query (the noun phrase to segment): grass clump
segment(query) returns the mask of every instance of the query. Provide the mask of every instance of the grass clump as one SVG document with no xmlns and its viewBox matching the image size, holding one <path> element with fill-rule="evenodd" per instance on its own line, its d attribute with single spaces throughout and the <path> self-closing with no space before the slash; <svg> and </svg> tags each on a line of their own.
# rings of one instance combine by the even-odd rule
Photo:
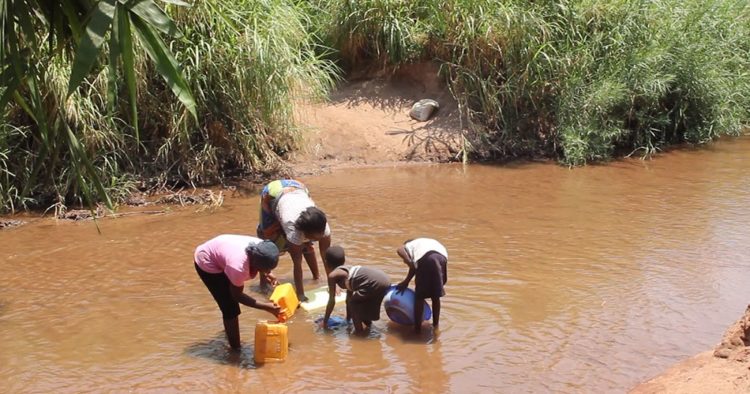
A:
<svg viewBox="0 0 750 394">
<path fill-rule="evenodd" d="M 151 180 L 188 184 L 216 183 L 228 176 L 267 171 L 279 165 L 281 155 L 295 147 L 298 140 L 294 107 L 303 100 L 324 97 L 336 77 L 335 67 L 316 52 L 316 41 L 306 28 L 311 24 L 305 13 L 291 1 L 277 0 L 212 1 L 196 0 L 188 8 L 167 3 L 161 22 L 169 15 L 180 33 L 164 38 L 169 51 L 194 99 L 192 106 L 185 106 L 185 95 L 176 94 L 174 82 L 163 77 L 164 64 L 149 60 L 152 56 L 142 43 L 156 40 L 132 40 L 133 55 L 121 64 L 105 53 L 120 50 L 107 45 L 114 31 L 103 37 L 105 50 L 72 94 L 67 83 L 76 66 L 70 57 L 70 51 L 47 46 L 49 30 L 24 28 L 24 33 L 37 33 L 30 42 L 42 43 L 41 50 L 27 50 L 24 62 L 36 69 L 17 92 L 19 99 L 4 107 L 0 121 L 0 211 L 82 203 L 95 187 L 101 187 L 100 196 L 120 201 L 139 183 Z M 132 28 L 143 27 L 139 17 L 131 15 Z M 150 34 L 146 27 L 137 37 Z M 82 165 L 83 158 L 92 165 Z"/>
<path fill-rule="evenodd" d="M 638 152 L 647 156 L 670 144 L 708 142 L 720 135 L 735 135 L 748 123 L 750 103 L 750 5 L 738 0 L 681 1 L 673 0 L 636 1 L 580 0 L 531 1 L 450 0 L 446 1 L 413 1 L 318 2 L 336 11 L 326 26 L 317 26 L 328 44 L 338 49 L 342 64 L 367 64 L 384 67 L 419 61 L 439 62 L 449 87 L 465 110 L 472 127 L 473 156 L 482 159 L 505 159 L 515 157 L 553 157 L 566 164 L 580 164 Z"/>
<path fill-rule="evenodd" d="M 502 160 L 524 157 L 550 157 L 573 166 L 630 154 L 648 156 L 671 144 L 708 142 L 721 135 L 736 135 L 750 122 L 750 3 L 738 0 L 413 0 L 309 0 L 195 0 L 186 8 L 167 1 L 163 10 L 150 0 L 137 3 L 154 19 L 148 28 L 139 12 L 123 2 L 101 2 L 98 17 L 107 20 L 109 13 L 119 29 L 93 39 L 110 53 L 88 46 L 96 61 L 72 60 L 71 37 L 86 31 L 80 21 L 66 25 L 62 15 L 90 15 L 82 8 L 68 8 L 68 14 L 55 11 L 62 4 L 92 7 L 93 3 L 76 0 L 42 3 L 8 0 L 0 8 L 4 38 L 0 57 L 4 78 L 0 88 L 0 111 L 0 210 L 11 211 L 21 208 L 82 201 L 97 188 L 98 195 L 120 199 L 143 178 L 169 179 L 187 184 L 217 183 L 228 176 L 265 171 L 278 165 L 283 154 L 296 148 L 299 136 L 295 121 L 295 106 L 304 99 L 325 97 L 342 69 L 351 72 L 390 70 L 410 63 L 435 62 L 469 122 L 471 154 L 478 160 Z M 112 34 L 123 34 L 125 14 L 140 40 L 112 40 Z M 164 39 L 164 50 L 155 56 L 156 30 L 180 30 Z M 46 12 L 26 13 L 29 3 Z M 132 56 L 122 56 L 132 43 Z"/>
</svg>

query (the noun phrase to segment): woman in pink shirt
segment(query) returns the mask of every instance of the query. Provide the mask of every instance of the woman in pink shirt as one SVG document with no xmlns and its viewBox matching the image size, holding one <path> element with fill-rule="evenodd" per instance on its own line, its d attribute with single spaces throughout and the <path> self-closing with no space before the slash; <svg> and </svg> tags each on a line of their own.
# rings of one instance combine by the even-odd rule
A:
<svg viewBox="0 0 750 394">
<path fill-rule="evenodd" d="M 194 256 L 194 265 L 199 276 L 208 289 L 222 312 L 223 321 L 226 335 L 230 345 L 234 349 L 240 349 L 240 336 L 238 318 L 240 311 L 239 304 L 266 311 L 276 316 L 280 313 L 280 307 L 271 301 L 265 302 L 256 300 L 243 292 L 244 282 L 255 277 L 260 273 L 269 283 L 275 284 L 276 280 L 270 272 L 278 265 L 279 250 L 273 242 L 249 236 L 227 234 L 216 237 L 202 244 L 196 248 Z"/>
</svg>

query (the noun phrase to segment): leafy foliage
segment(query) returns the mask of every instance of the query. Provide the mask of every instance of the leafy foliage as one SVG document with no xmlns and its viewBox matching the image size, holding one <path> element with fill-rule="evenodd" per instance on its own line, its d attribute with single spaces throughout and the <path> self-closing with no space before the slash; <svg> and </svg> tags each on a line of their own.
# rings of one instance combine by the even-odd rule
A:
<svg viewBox="0 0 750 394">
<path fill-rule="evenodd" d="M 191 5 L 181 1 L 127 0 L 67 0 L 56 2 L 29 0 L 0 0 L 4 36 L 14 39 L 4 40 L 2 64 L 0 139 L 0 207 L 6 210 L 60 203 L 117 200 L 136 184 L 133 179 L 184 182 L 219 182 L 225 175 L 264 169 L 275 164 L 279 155 L 293 148 L 297 137 L 294 119 L 295 105 L 306 98 L 322 98 L 332 85 L 337 72 L 333 65 L 317 55 L 313 38 L 304 27 L 310 23 L 298 7 L 286 1 L 194 1 Z"/>
<path fill-rule="evenodd" d="M 552 157 L 572 166 L 632 153 L 647 156 L 671 144 L 708 142 L 721 135 L 737 135 L 750 121 L 750 4 L 740 0 L 362 0 L 196 0 L 189 3 L 179 0 L 0 0 L 0 209 L 11 210 L 56 202 L 117 200 L 138 179 L 150 177 L 187 182 L 219 182 L 228 174 L 267 170 L 276 165 L 281 154 L 294 149 L 299 135 L 294 118 L 297 103 L 308 98 L 323 98 L 342 70 L 389 69 L 413 62 L 437 62 L 446 81 L 469 121 L 471 155 L 480 160 L 502 160 L 520 157 Z"/>
<path fill-rule="evenodd" d="M 8 140 L 23 140 L 13 150 L 26 152 L 32 157 L 27 166 L 17 166 L 25 161 L 12 161 L 17 167 L 12 171 L 7 160 L 3 169 L 6 174 L 13 174 L 2 188 L 16 191 L 19 184 L 24 186 L 16 197 L 5 195 L 2 199 L 15 200 L 23 205 L 31 195 L 57 194 L 60 198 L 84 199 L 92 203 L 97 200 L 113 206 L 101 176 L 103 163 L 94 162 L 92 149 L 97 147 L 83 145 L 81 130 L 72 127 L 75 119 L 71 117 L 71 100 L 91 100 L 86 95 L 89 87 L 80 88 L 96 66 L 106 64 L 105 58 L 100 55 L 109 34 L 110 74 L 113 78 L 119 61 L 126 67 L 132 65 L 135 57 L 132 34 L 136 34 L 165 81 L 186 108 L 195 116 L 195 103 L 180 70 L 157 31 L 174 35 L 177 29 L 167 15 L 151 0 L 64 0 L 58 1 L 0 0 L 0 15 L 2 46 L 0 50 L 0 67 L 2 71 L 0 109 L 4 110 L 2 122 Z M 132 68 L 123 68 L 128 81 L 134 140 L 138 143 L 135 79 Z M 70 72 L 64 95 L 56 83 L 61 70 Z M 114 96 L 116 84 L 114 80 L 109 83 L 109 93 Z M 6 112 L 6 106 L 12 101 L 15 106 Z M 106 154 L 99 157 L 106 162 L 111 159 Z M 3 206 L 14 208 L 10 201 Z M 24 133 L 16 133 L 25 125 Z"/>
<path fill-rule="evenodd" d="M 516 157 L 555 157 L 568 165 L 608 159 L 614 155 L 640 152 L 647 156 L 670 144 L 707 142 L 722 134 L 737 135 L 750 118 L 750 4 L 741 0 L 664 0 L 644 1 L 622 0 L 504 0 L 468 0 L 428 1 L 375 0 L 354 2 L 342 1 L 314 1 L 307 8 L 320 16 L 315 28 L 331 47 L 338 49 L 343 65 L 391 67 L 416 61 L 437 61 L 442 67 L 449 87 L 466 112 L 472 127 L 473 156 L 483 159 L 504 159 Z"/>
</svg>

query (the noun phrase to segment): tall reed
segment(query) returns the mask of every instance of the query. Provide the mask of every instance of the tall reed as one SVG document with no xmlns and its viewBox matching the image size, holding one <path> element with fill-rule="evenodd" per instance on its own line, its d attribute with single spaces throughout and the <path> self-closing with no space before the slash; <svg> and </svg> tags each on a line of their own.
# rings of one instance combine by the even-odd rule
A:
<svg viewBox="0 0 750 394">
<path fill-rule="evenodd" d="M 39 68 L 34 81 L 36 90 L 19 89 L 19 97 L 44 98 L 32 102 L 33 110 L 46 115 L 49 126 L 44 134 L 44 149 L 39 148 L 38 127 L 23 106 L 16 103 L 5 108 L 0 123 L 0 212 L 29 207 L 44 207 L 50 204 L 82 202 L 83 196 L 94 187 L 91 180 L 98 181 L 107 196 L 119 201 L 134 187 L 136 180 L 155 179 L 197 184 L 217 182 L 229 175 L 266 171 L 279 164 L 279 155 L 293 149 L 298 138 L 295 119 L 295 105 L 304 100 L 324 97 L 338 73 L 332 64 L 317 54 L 313 35 L 308 34 L 309 18 L 290 1 L 276 0 L 213 1 L 196 0 L 190 8 L 167 5 L 166 10 L 183 34 L 167 43 L 195 98 L 194 107 L 187 107 L 175 93 L 174 83 L 165 83 L 159 63 L 151 62 L 139 41 L 132 41 L 135 48 L 126 68 L 109 68 L 111 57 L 101 55 L 77 89 L 68 97 L 68 79 L 75 66 L 67 56 L 45 57 L 56 52 L 49 49 L 31 53 L 29 63 Z M 82 174 L 79 170 L 79 157 L 71 154 L 68 136 L 74 136 L 92 164 L 93 172 Z M 137 92 L 134 102 L 137 113 L 133 113 L 130 92 Z M 39 29 L 37 37 L 41 43 L 46 31 Z M 128 73 L 133 73 L 133 87 L 128 85 Z"/>
<path fill-rule="evenodd" d="M 148 97 L 144 97 L 146 115 L 162 127 L 162 134 L 154 133 L 146 146 L 156 153 L 155 169 L 158 174 L 172 167 L 186 179 L 203 182 L 215 182 L 231 170 L 259 170 L 278 163 L 278 156 L 295 148 L 299 135 L 296 127 L 295 106 L 305 99 L 322 99 L 333 85 L 336 71 L 332 63 L 322 59 L 315 53 L 315 42 L 307 30 L 308 16 L 287 0 L 256 0 L 220 1 L 198 0 L 191 9 L 175 8 L 172 14 L 185 39 L 175 43 L 176 57 L 183 66 L 192 90 L 198 98 L 198 124 L 184 113 L 164 89 L 149 89 Z"/>
<path fill-rule="evenodd" d="M 169 14 L 182 34 L 167 41 L 175 61 L 148 48 L 158 43 L 135 11 L 127 9 L 141 40 L 134 42 L 133 56 L 122 60 L 95 52 L 93 60 L 72 62 L 50 37 L 62 37 L 63 49 L 69 33 L 81 32 L 81 26 L 63 26 L 61 36 L 26 28 L 14 35 L 2 28 L 5 43 L 35 43 L 44 50 L 31 52 L 20 67 L 0 69 L 4 77 L 15 68 L 35 72 L 18 87 L 13 105 L 5 107 L 0 123 L 0 207 L 5 210 L 54 202 L 79 201 L 97 187 L 116 197 L 125 193 L 138 178 L 151 177 L 191 183 L 216 182 L 228 175 L 264 171 L 278 164 L 280 155 L 295 148 L 298 135 L 294 119 L 295 105 L 303 99 L 324 97 L 339 74 L 336 64 L 347 70 L 383 69 L 415 62 L 438 62 L 447 85 L 470 121 L 469 141 L 474 159 L 499 160 L 520 157 L 552 157 L 566 164 L 577 165 L 623 155 L 649 155 L 671 144 L 708 142 L 721 135 L 735 135 L 750 122 L 750 4 L 740 0 L 410 0 L 256 0 L 195 0 L 189 9 L 168 4 L 152 29 L 175 30 L 164 20 Z M 29 0 L 0 0 L 4 21 L 38 21 L 21 12 Z M 15 81 L 3 79 L 0 104 L 7 99 Z M 108 40 L 98 41 L 104 48 L 129 42 Z M 84 0 L 63 0 L 63 4 L 94 4 Z M 70 75 L 82 83 L 71 92 Z M 6 45 L 0 47 L 0 60 L 9 53 Z M 129 3 L 115 2 L 119 11 Z M 112 67 L 114 58 L 123 67 Z"/>
<path fill-rule="evenodd" d="M 685 142 L 704 143 L 720 135 L 736 135 L 750 120 L 750 51 L 750 5 L 739 0 L 608 0 L 506 1 L 474 0 L 420 1 L 377 0 L 356 2 L 343 1 L 315 2 L 318 9 L 329 7 L 335 18 L 322 20 L 329 25 L 317 27 L 328 44 L 339 50 L 342 64 L 388 67 L 416 61 L 435 61 L 442 65 L 448 86 L 466 110 L 472 129 L 473 156 L 482 159 L 505 159 L 515 157 L 553 157 L 567 164 L 580 164 L 632 153 L 648 155 L 668 145 Z"/>
</svg>

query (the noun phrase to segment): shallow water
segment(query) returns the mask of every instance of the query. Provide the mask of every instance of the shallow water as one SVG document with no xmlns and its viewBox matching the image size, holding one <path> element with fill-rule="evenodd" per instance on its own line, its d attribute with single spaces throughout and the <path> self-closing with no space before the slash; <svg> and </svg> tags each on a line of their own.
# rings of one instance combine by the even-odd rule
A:
<svg viewBox="0 0 750 394">
<path fill-rule="evenodd" d="M 427 328 L 420 336 L 389 322 L 384 312 L 368 338 L 357 338 L 340 329 L 326 334 L 312 324 L 319 314 L 298 311 L 289 324 L 290 352 L 287 362 L 256 367 L 252 359 L 254 323 L 272 316 L 246 307 L 240 317 L 244 348 L 241 354 L 227 353 L 218 310 L 192 268 L 193 247 L 219 233 L 255 233 L 257 196 L 228 198 L 223 207 L 212 212 L 175 208 L 165 215 L 134 216 L 99 221 L 100 234 L 92 223 L 67 223 L 44 219 L 0 234 L 0 386 L 4 392 L 169 391 L 219 391 L 476 392 L 622 392 L 681 359 L 711 348 L 750 301 L 750 229 L 750 138 L 719 142 L 704 150 L 671 152 L 651 161 L 625 160 L 606 165 L 572 169 L 548 164 L 523 164 L 507 166 L 443 165 L 350 170 L 305 179 L 318 205 L 329 214 L 334 242 L 346 247 L 349 263 L 374 265 L 399 282 L 407 271 L 394 251 L 403 240 L 424 234 L 443 241 L 450 253 L 449 273 L 439 333 Z M 290 258 L 284 256 L 276 273 L 282 281 L 292 281 Z M 306 287 L 325 284 L 313 282 L 305 269 Z M 256 281 L 248 289 L 258 297 Z"/>
</svg>

